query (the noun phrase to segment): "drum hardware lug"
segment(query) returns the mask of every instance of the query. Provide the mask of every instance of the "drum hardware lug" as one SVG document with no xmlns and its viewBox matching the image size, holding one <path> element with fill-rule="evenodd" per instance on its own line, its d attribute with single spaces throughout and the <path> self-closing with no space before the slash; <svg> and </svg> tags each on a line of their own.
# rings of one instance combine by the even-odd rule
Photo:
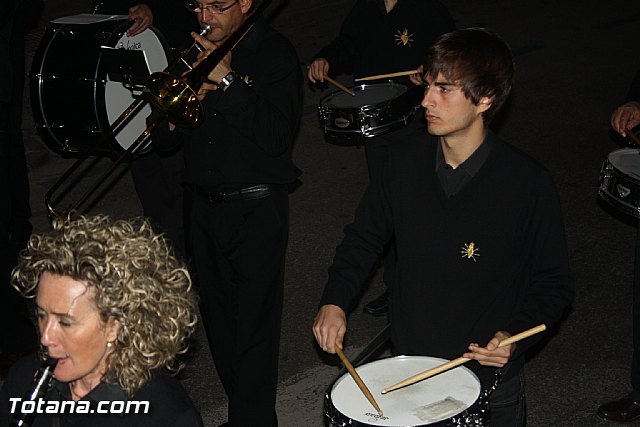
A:
<svg viewBox="0 0 640 427">
<path fill-rule="evenodd" d="M 101 40 L 106 41 L 111 37 L 112 33 L 110 32 L 101 31 L 97 33 L 96 34 L 97 39 Z M 118 46 L 115 47 L 118 48 Z"/>
<path fill-rule="evenodd" d="M 75 36 L 75 34 L 73 30 L 69 28 L 65 27 L 61 28 L 54 28 L 53 30 L 54 34 L 56 33 L 60 33 L 62 37 L 63 36 Z"/>
<path fill-rule="evenodd" d="M 616 187 L 617 195 L 622 198 L 626 198 L 631 192 L 632 191 L 628 188 L 620 184 L 617 184 Z"/>
</svg>

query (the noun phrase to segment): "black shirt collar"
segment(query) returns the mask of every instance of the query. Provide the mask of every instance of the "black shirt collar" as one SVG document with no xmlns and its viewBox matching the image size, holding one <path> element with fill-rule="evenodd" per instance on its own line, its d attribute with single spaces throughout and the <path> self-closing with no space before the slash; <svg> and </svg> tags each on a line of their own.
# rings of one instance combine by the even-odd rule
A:
<svg viewBox="0 0 640 427">
<path fill-rule="evenodd" d="M 470 177 L 475 176 L 482 166 L 488 157 L 493 145 L 493 140 L 489 137 L 490 133 L 488 130 L 485 138 L 478 148 L 473 152 L 471 156 L 456 168 L 457 171 L 463 171 Z M 436 157 L 436 162 L 435 167 L 437 171 L 443 168 L 448 169 L 452 168 L 446 164 L 443 153 L 440 140 L 438 138 Z"/>
<path fill-rule="evenodd" d="M 437 143 L 436 152 L 435 171 L 444 193 L 447 197 L 451 197 L 459 192 L 479 171 L 488 157 L 493 145 L 493 138 L 489 136 L 492 134 L 488 130 L 484 140 L 471 156 L 467 159 L 455 169 L 446 164 L 443 153 L 440 140 Z"/>
</svg>

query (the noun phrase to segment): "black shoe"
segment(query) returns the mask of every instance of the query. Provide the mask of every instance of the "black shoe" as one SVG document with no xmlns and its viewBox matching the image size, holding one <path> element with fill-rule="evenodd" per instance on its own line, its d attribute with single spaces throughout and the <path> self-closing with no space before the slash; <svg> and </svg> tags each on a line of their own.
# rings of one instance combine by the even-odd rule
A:
<svg viewBox="0 0 640 427">
<path fill-rule="evenodd" d="M 363 311 L 366 313 L 377 317 L 386 315 L 388 311 L 388 301 L 389 295 L 387 290 L 385 292 L 373 300 L 369 302 L 363 307 Z"/>
<path fill-rule="evenodd" d="M 618 400 L 605 403 L 598 408 L 597 412 L 600 417 L 606 420 L 617 422 L 630 422 L 640 418 L 640 403 L 636 402 L 629 397 L 626 397 Z"/>
</svg>

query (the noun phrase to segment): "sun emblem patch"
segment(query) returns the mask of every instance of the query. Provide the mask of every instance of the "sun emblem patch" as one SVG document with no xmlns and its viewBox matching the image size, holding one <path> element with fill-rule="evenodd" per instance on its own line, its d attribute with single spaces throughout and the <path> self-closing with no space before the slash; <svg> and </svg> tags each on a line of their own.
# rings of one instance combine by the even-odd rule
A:
<svg viewBox="0 0 640 427">
<path fill-rule="evenodd" d="M 476 247 L 474 242 L 470 242 L 469 244 L 465 243 L 464 244 L 461 249 L 462 258 L 472 259 L 475 263 L 476 261 L 476 257 L 480 256 L 479 252 L 479 248 L 477 246 Z"/>
<path fill-rule="evenodd" d="M 242 79 L 248 86 L 252 86 L 252 81 L 248 75 L 245 75 Z"/>
<path fill-rule="evenodd" d="M 401 33 L 399 29 L 394 37 L 397 45 L 407 46 L 411 46 L 411 42 L 413 42 L 413 34 L 410 34 L 408 29 L 404 29 Z"/>
</svg>

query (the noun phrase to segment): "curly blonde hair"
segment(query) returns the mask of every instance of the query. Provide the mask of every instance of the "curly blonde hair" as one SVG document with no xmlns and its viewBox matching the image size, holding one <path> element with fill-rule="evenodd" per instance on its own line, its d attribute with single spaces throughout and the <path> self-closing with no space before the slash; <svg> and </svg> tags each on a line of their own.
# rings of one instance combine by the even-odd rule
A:
<svg viewBox="0 0 640 427">
<path fill-rule="evenodd" d="M 176 373 L 183 367 L 176 356 L 187 351 L 189 338 L 197 322 L 195 297 L 191 287 L 190 275 L 185 267 L 173 254 L 171 247 L 163 237 L 155 233 L 147 220 L 140 218 L 129 220 L 113 220 L 105 215 L 68 220 L 55 220 L 52 232 L 33 235 L 12 274 L 12 285 L 25 297 L 32 298 L 36 295 L 40 277 L 45 272 L 86 282 L 95 292 L 95 302 L 103 322 L 115 317 L 121 324 L 113 349 L 106 361 L 109 380 L 113 378 L 131 395 L 150 379 L 152 370 L 164 367 Z"/>
</svg>

